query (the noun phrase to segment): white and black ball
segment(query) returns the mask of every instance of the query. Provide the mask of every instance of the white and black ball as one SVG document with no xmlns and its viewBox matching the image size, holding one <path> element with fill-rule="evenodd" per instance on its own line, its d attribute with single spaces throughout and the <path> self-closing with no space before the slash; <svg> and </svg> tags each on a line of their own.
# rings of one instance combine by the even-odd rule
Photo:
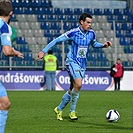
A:
<svg viewBox="0 0 133 133">
<path fill-rule="evenodd" d="M 113 109 L 109 110 L 106 114 L 106 118 L 108 122 L 116 122 L 120 119 L 120 115 L 118 111 Z"/>
</svg>

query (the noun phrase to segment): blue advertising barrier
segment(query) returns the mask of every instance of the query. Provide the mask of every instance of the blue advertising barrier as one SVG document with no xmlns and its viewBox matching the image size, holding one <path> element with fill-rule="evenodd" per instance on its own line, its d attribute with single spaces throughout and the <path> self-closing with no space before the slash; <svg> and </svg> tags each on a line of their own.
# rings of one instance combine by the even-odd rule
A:
<svg viewBox="0 0 133 133">
<path fill-rule="evenodd" d="M 42 90 L 43 87 L 45 90 L 45 72 L 43 71 L 0 71 L 0 79 L 3 83 L 7 90 Z M 108 72 L 104 71 L 86 71 L 85 74 L 85 76 L 83 80 L 82 90 L 106 90 L 112 87 L 113 83 L 113 81 Z M 67 72 L 68 71 L 57 71 L 56 74 L 56 90 L 67 90 L 69 87 L 70 83 L 69 76 Z"/>
<path fill-rule="evenodd" d="M 6 89 L 11 90 L 38 90 L 43 86 L 45 85 L 44 75 L 45 75 L 44 71 L 0 71 L 0 79 L 3 83 Z"/>
</svg>

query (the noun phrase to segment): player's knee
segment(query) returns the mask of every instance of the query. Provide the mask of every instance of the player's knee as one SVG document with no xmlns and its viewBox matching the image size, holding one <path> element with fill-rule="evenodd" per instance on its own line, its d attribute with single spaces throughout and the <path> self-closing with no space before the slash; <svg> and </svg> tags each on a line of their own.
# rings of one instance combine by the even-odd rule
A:
<svg viewBox="0 0 133 133">
<path fill-rule="evenodd" d="M 6 101 L 8 102 L 3 103 L 3 109 L 5 110 L 9 110 L 9 109 L 11 105 L 10 101 Z"/>
<path fill-rule="evenodd" d="M 76 78 L 78 79 L 75 79 L 74 84 L 74 88 L 77 92 L 78 91 L 81 89 L 82 85 L 82 80 L 80 78 Z"/>
<path fill-rule="evenodd" d="M 81 89 L 82 85 L 82 83 L 78 82 L 80 83 L 76 83 L 75 85 L 75 89 L 76 87 L 79 91 Z"/>
</svg>

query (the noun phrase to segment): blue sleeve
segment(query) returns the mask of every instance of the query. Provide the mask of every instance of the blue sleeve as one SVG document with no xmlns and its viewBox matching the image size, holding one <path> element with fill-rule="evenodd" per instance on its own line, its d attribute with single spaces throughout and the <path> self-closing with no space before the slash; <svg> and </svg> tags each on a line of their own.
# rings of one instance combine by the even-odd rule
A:
<svg viewBox="0 0 133 133">
<path fill-rule="evenodd" d="M 96 41 L 96 35 L 94 31 L 93 30 L 89 30 L 92 32 L 92 37 L 91 46 L 96 48 L 100 48 L 104 47 L 104 44 L 102 44 Z"/>
<path fill-rule="evenodd" d="M 104 47 L 104 44 L 98 42 L 94 40 L 94 42 L 93 40 L 91 44 L 93 46 L 91 47 L 100 48 Z"/>
<path fill-rule="evenodd" d="M 1 38 L 1 45 L 8 46 L 12 46 L 11 41 L 11 40 L 10 36 L 4 35 L 2 35 Z"/>
<path fill-rule="evenodd" d="M 0 30 L 1 36 L 0 37 L 1 41 L 1 45 L 4 45 L 11 46 L 11 36 L 12 34 L 10 26 L 8 26 L 4 21 L 3 23 L 2 19 L 0 19 Z"/>
<path fill-rule="evenodd" d="M 55 39 L 48 44 L 42 51 L 42 52 L 47 53 L 47 51 L 57 43 L 60 42 L 65 41 L 70 39 L 65 35 L 67 34 L 64 34 L 60 36 Z"/>
</svg>

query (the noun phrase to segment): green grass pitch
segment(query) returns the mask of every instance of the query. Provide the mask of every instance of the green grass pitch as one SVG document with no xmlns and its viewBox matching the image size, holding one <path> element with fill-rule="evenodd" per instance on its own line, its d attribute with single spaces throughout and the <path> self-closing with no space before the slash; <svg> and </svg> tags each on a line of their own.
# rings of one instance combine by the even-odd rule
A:
<svg viewBox="0 0 133 133">
<path fill-rule="evenodd" d="M 60 103 L 62 96 L 66 91 L 8 91 L 8 95 L 10 99 L 11 103 L 11 107 L 9 113 L 7 121 L 6 129 L 5 133 L 133 133 L 133 96 L 132 92 L 121 92 L 117 91 L 113 92 L 103 91 L 80 91 L 80 96 L 77 105 L 77 109 L 78 121 L 73 122 L 69 120 L 69 104 L 63 111 L 63 116 L 64 120 L 60 121 L 56 120 L 56 116 L 54 113 L 53 109 Z M 119 121 L 115 123 L 108 123 L 105 117 L 106 112 L 111 109 L 115 109 L 119 112 L 121 117 Z"/>
</svg>

